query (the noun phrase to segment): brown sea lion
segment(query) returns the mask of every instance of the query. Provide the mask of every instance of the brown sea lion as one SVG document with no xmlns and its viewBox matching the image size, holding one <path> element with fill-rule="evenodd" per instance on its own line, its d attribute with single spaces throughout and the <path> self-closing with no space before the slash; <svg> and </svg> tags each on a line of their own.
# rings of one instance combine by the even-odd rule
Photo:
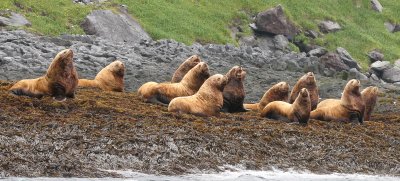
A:
<svg viewBox="0 0 400 181">
<path fill-rule="evenodd" d="M 173 112 L 188 113 L 200 116 L 214 116 L 218 115 L 223 105 L 223 90 L 228 81 L 227 77 L 220 74 L 216 74 L 207 79 L 196 94 L 190 96 L 180 97 L 174 98 L 170 103 L 168 107 L 168 112 Z"/>
<path fill-rule="evenodd" d="M 208 65 L 204 62 L 200 62 L 187 73 L 179 83 L 161 83 L 159 84 L 155 82 L 149 82 L 144 84 L 138 89 L 138 93 L 141 98 L 144 102 L 164 104 L 168 104 L 172 99 L 176 97 L 189 96 L 195 94 L 199 89 L 204 82 L 209 76 L 209 72 Z"/>
<path fill-rule="evenodd" d="M 289 84 L 285 82 L 279 82 L 273 86 L 268 90 L 265 93 L 259 102 L 260 103 L 250 104 L 244 104 L 244 108 L 247 109 L 252 110 L 256 110 L 260 111 L 269 103 L 273 101 L 286 101 L 288 100 L 289 92 Z"/>
<path fill-rule="evenodd" d="M 76 88 L 78 84 L 78 76 L 75 68 L 73 62 L 73 50 L 67 49 L 58 53 L 50 65 L 45 75 L 41 77 L 34 79 L 27 79 L 19 81 L 10 88 L 9 91 L 16 95 L 23 95 L 27 96 L 40 98 L 43 96 L 48 95 L 53 97 L 59 101 L 65 100 L 67 98 L 74 98 Z"/>
<path fill-rule="evenodd" d="M 292 104 L 282 101 L 274 101 L 268 104 L 261 112 L 261 117 L 265 117 L 273 119 L 279 119 L 282 117 L 292 122 L 298 122 L 303 124 L 307 124 L 308 121 L 310 116 L 311 108 L 311 102 L 309 93 L 307 89 L 306 88 L 302 88 L 298 94 L 297 98 L 295 100 Z"/>
<path fill-rule="evenodd" d="M 124 80 L 125 66 L 122 61 L 116 60 L 108 65 L 99 72 L 96 76 L 94 80 L 83 79 L 79 79 L 79 83 L 78 86 L 85 87 L 92 87 L 99 88 L 103 90 L 108 91 L 123 92 L 124 90 Z"/>
<path fill-rule="evenodd" d="M 289 103 L 293 103 L 297 97 L 298 94 L 302 88 L 306 88 L 308 91 L 310 96 L 311 102 L 311 109 L 314 110 L 317 106 L 319 99 L 319 93 L 314 74 L 312 72 L 308 72 L 300 78 L 294 86 L 289 97 Z"/>
<path fill-rule="evenodd" d="M 361 92 L 361 95 L 365 105 L 364 117 L 364 121 L 370 121 L 371 115 L 376 104 L 379 91 L 378 87 L 370 86 L 366 88 Z"/>
<path fill-rule="evenodd" d="M 342 94 L 341 99 L 327 99 L 322 101 L 318 104 L 316 109 L 310 113 L 310 119 L 316 119 L 324 121 L 337 121 L 350 122 L 353 118 L 357 118 L 360 123 L 364 122 L 363 121 L 364 113 L 365 106 L 363 101 L 359 90 L 360 86 L 360 81 L 355 79 L 351 79 L 346 85 Z"/>
<path fill-rule="evenodd" d="M 176 83 L 180 82 L 186 73 L 195 66 L 202 61 L 198 55 L 192 55 L 192 56 L 185 60 L 178 68 L 174 73 L 171 81 L 172 83 Z"/>
<path fill-rule="evenodd" d="M 224 112 L 244 112 L 246 111 L 243 106 L 243 103 L 245 96 L 244 86 L 243 83 L 246 73 L 243 69 L 243 68 L 238 66 L 234 66 L 234 67 L 230 69 L 226 75 L 228 78 L 228 82 L 223 91 L 224 102 L 222 110 Z"/>
</svg>

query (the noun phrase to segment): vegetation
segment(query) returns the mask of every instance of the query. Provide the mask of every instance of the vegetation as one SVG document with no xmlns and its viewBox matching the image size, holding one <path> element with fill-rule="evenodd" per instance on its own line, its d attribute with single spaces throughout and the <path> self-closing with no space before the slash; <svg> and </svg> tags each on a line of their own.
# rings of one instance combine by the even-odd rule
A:
<svg viewBox="0 0 400 181">
<path fill-rule="evenodd" d="M 71 0 L 2 0 L 0 4 L 0 9 L 9 9 L 24 13 L 32 23 L 30 30 L 43 34 L 54 35 L 65 33 L 84 33 L 79 26 L 85 15 L 89 13 L 91 9 L 113 9 L 118 3 L 127 5 L 129 11 L 142 25 L 147 32 L 155 39 L 167 38 L 190 44 L 194 42 L 207 43 L 229 43 L 236 44 L 237 40 L 231 35 L 230 28 L 234 26 L 241 29 L 239 36 L 248 35 L 252 32 L 247 25 L 251 22 L 251 17 L 264 10 L 280 4 L 284 6 L 286 14 L 300 27 L 304 30 L 310 29 L 318 31 L 317 25 L 320 20 L 333 20 L 339 22 L 344 29 L 335 33 L 328 34 L 312 41 L 334 51 L 339 46 L 345 48 L 366 68 L 369 60 L 365 54 L 372 50 L 376 49 L 384 53 L 387 60 L 393 61 L 400 58 L 400 33 L 389 33 L 383 24 L 387 22 L 400 23 L 400 4 L 395 0 L 380 0 L 384 8 L 383 13 L 378 13 L 372 10 L 369 1 L 355 0 L 350 1 L 332 0 L 317 0 L 313 1 L 293 0 L 221 0 L 217 1 L 197 0 L 112 0 L 102 5 L 83 6 L 78 4 L 73 4 Z"/>
</svg>

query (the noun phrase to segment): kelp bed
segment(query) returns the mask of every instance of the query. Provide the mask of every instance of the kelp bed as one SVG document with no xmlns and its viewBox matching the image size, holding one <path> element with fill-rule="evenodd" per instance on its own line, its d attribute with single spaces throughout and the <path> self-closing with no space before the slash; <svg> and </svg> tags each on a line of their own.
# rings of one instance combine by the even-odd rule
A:
<svg viewBox="0 0 400 181">
<path fill-rule="evenodd" d="M 120 175 L 103 170 L 119 170 L 130 169 L 139 172 L 161 174 L 177 174 L 219 171 L 225 170 L 224 165 L 240 166 L 245 169 L 269 169 L 273 168 L 284 169 L 307 170 L 319 173 L 329 173 L 333 172 L 400 175 L 400 122 L 399 107 L 393 103 L 399 101 L 399 96 L 394 93 L 381 94 L 380 100 L 372 121 L 362 124 L 327 122 L 311 120 L 308 126 L 304 126 L 259 118 L 255 112 L 236 114 L 223 114 L 219 117 L 211 117 L 207 118 L 167 112 L 167 107 L 142 103 L 135 93 L 124 93 L 104 92 L 93 89 L 78 89 L 76 98 L 61 102 L 54 102 L 52 98 L 34 99 L 26 97 L 17 97 L 8 93 L 9 83 L 3 82 L 0 86 L 0 174 L 7 176 L 102 177 L 108 176 L 117 177 Z"/>
</svg>

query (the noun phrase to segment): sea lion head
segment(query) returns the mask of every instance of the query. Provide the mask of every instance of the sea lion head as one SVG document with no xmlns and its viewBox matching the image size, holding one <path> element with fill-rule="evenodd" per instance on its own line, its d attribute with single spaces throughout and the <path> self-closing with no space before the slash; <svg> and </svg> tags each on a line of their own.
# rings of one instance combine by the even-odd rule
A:
<svg viewBox="0 0 400 181">
<path fill-rule="evenodd" d="M 75 69 L 73 65 L 73 51 L 70 49 L 65 49 L 57 54 L 55 58 L 54 58 L 47 71 L 46 75 L 48 78 L 52 78 L 55 76 L 69 76 L 68 72 L 69 73 L 70 73 L 76 70 Z"/>
<path fill-rule="evenodd" d="M 341 104 L 350 111 L 354 113 L 358 118 L 360 123 L 362 123 L 363 119 L 364 109 L 365 111 L 365 105 L 361 95 L 360 90 L 361 85 L 359 80 L 353 79 L 346 84 L 341 99 Z"/>
<path fill-rule="evenodd" d="M 218 89 L 218 90 L 222 92 L 225 86 L 227 85 L 228 81 L 228 77 L 221 74 L 216 74 L 212 76 L 204 83 L 207 84 L 208 84 L 208 86 L 214 87 Z"/>
<path fill-rule="evenodd" d="M 207 64 L 208 63 L 202 62 L 199 63 L 193 68 L 195 72 L 199 73 L 197 74 L 202 76 L 204 76 L 202 77 L 208 78 L 210 77 L 209 68 Z"/>
<path fill-rule="evenodd" d="M 197 55 L 193 55 L 190 57 L 186 60 L 185 59 L 185 64 L 186 62 L 189 68 L 193 68 L 195 66 L 199 63 L 201 62 L 201 60 L 199 56 Z"/>
<path fill-rule="evenodd" d="M 226 75 L 227 76 L 230 81 L 231 79 L 240 81 L 244 80 L 246 73 L 242 67 L 238 66 L 235 66 L 231 68 Z"/>
<path fill-rule="evenodd" d="M 119 60 L 117 60 L 113 62 L 106 67 L 109 70 L 116 76 L 121 77 L 123 77 L 125 72 L 125 66 L 123 62 Z"/>
<path fill-rule="evenodd" d="M 272 87 L 272 90 L 275 92 L 273 93 L 279 95 L 283 96 L 288 97 L 289 91 L 289 84 L 286 82 L 280 82 L 276 84 Z"/>
<path fill-rule="evenodd" d="M 299 93 L 294 103 L 293 104 L 295 107 L 295 115 L 301 124 L 307 124 L 311 110 L 311 101 L 309 92 L 306 88 L 302 88 Z"/>
</svg>

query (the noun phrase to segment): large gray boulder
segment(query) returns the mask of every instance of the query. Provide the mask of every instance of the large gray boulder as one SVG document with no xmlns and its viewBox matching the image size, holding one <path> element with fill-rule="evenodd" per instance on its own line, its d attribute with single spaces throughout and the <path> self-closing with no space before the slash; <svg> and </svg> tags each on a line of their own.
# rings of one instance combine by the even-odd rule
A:
<svg viewBox="0 0 400 181">
<path fill-rule="evenodd" d="M 324 56 L 320 57 L 320 61 L 325 67 L 326 68 L 332 69 L 336 71 L 347 71 L 351 68 L 349 66 L 344 63 L 338 54 L 330 52 L 330 53 L 325 54 Z"/>
<path fill-rule="evenodd" d="M 318 48 L 311 50 L 307 53 L 307 55 L 312 56 L 320 57 L 326 54 L 327 53 L 329 52 L 323 47 L 318 47 Z"/>
<path fill-rule="evenodd" d="M 260 13 L 256 16 L 255 27 L 257 31 L 258 31 L 275 34 L 276 35 L 284 35 L 290 37 L 294 37 L 299 31 L 291 20 L 288 19 L 285 15 L 283 9 L 281 5 L 279 5 L 273 8 L 272 8 Z"/>
<path fill-rule="evenodd" d="M 377 61 L 373 63 L 370 66 L 371 69 L 380 73 L 385 70 L 390 68 L 391 66 L 390 62 L 388 61 Z"/>
<path fill-rule="evenodd" d="M 371 0 L 371 5 L 372 9 L 378 12 L 382 12 L 383 8 L 379 1 L 377 0 Z"/>
<path fill-rule="evenodd" d="M 341 30 L 341 26 L 336 22 L 330 21 L 321 21 L 319 24 L 319 28 L 321 32 L 325 33 L 329 33 L 334 32 Z"/>
<path fill-rule="evenodd" d="M 338 47 L 337 50 L 336 50 L 340 57 L 343 62 L 351 68 L 356 68 L 357 70 L 361 70 L 361 66 L 355 61 L 347 50 L 341 47 Z"/>
<path fill-rule="evenodd" d="M 399 59 L 395 61 L 394 64 L 396 66 L 400 68 L 400 59 Z"/>
<path fill-rule="evenodd" d="M 383 73 L 381 78 L 385 81 L 389 83 L 391 83 L 400 82 L 400 68 L 395 66 L 395 67 L 390 68 L 385 70 Z"/>
<path fill-rule="evenodd" d="M 370 58 L 371 63 L 378 61 L 384 61 L 384 55 L 381 53 L 375 50 L 374 50 L 368 53 L 369 60 Z"/>
<path fill-rule="evenodd" d="M 7 11 L 4 11 L 0 12 L 0 26 L 31 26 L 31 23 L 23 16 L 17 13 Z"/>
<path fill-rule="evenodd" d="M 99 36 L 114 42 L 127 42 L 138 43 L 142 40 L 150 40 L 151 38 L 133 18 L 125 11 L 121 10 L 119 14 L 115 14 L 110 10 L 96 10 L 89 14 L 81 25 L 85 32 L 89 35 L 94 35 Z"/>
</svg>

